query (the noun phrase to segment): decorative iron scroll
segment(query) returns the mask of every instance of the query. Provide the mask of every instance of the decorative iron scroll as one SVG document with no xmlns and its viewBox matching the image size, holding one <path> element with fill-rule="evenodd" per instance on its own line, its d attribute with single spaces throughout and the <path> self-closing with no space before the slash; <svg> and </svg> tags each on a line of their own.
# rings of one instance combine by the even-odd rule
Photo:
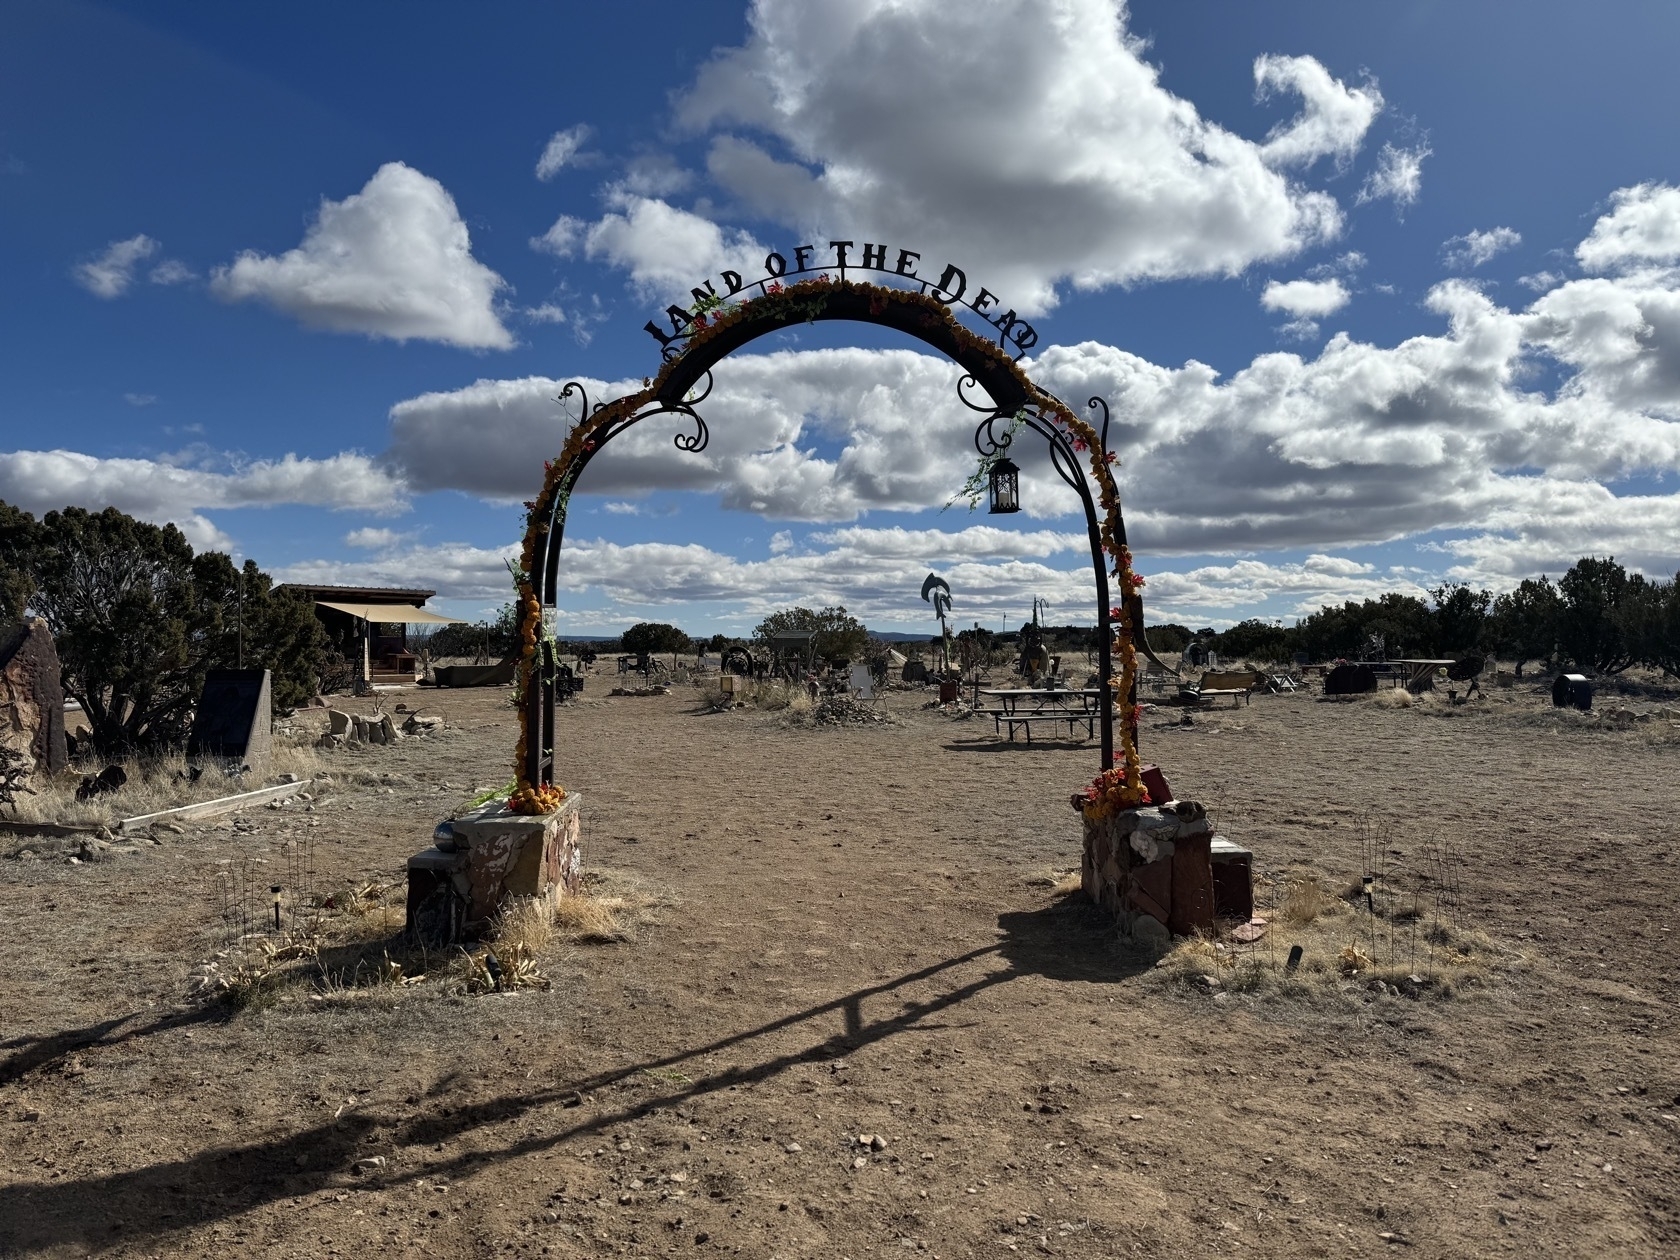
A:
<svg viewBox="0 0 1680 1260">
<path fill-rule="evenodd" d="M 693 454 L 706 449 L 710 432 L 697 408 L 711 392 L 713 365 L 758 337 L 798 323 L 841 318 L 893 328 L 920 339 L 965 369 L 957 391 L 964 405 L 983 415 L 974 440 L 983 457 L 1006 449 L 1015 434 L 997 429 L 999 422 L 1028 427 L 1048 441 L 1052 467 L 1077 492 L 1085 512 L 1097 590 L 1100 637 L 1100 715 L 1104 775 L 1114 777 L 1117 795 L 1144 800 L 1138 749 L 1134 639 L 1141 636 L 1142 611 L 1112 468 L 1116 456 L 1107 449 L 1109 414 L 1106 402 L 1093 396 L 1088 406 L 1101 414 L 1101 432 L 1023 374 L 1007 347 L 1023 352 L 1038 339 L 1011 312 L 992 320 L 986 310 L 997 300 L 982 288 L 966 306 L 1001 332 L 997 343 L 959 324 L 950 307 L 967 292 L 967 278 L 950 266 L 936 283 L 894 267 L 919 288 L 894 287 L 823 276 L 783 286 L 787 260 L 773 253 L 766 261 L 767 278 L 749 284 L 732 272 L 724 273 L 728 302 L 709 285 L 696 291 L 696 313 L 672 309 L 673 333 L 648 325 L 665 352 L 660 371 L 637 392 L 592 407 L 582 384 L 568 381 L 559 398 L 563 404 L 576 393 L 581 410 L 558 457 L 546 464 L 543 488 L 528 507 L 526 536 L 516 577 L 521 625 L 520 703 L 522 723 L 515 770 L 520 787 L 552 783 L 557 652 L 543 613 L 557 603 L 559 558 L 570 494 L 588 463 L 608 441 L 633 425 L 664 413 L 692 420 L 695 430 L 674 436 L 676 447 Z M 866 244 L 863 264 L 848 262 L 849 242 L 832 242 L 840 268 L 884 270 L 885 247 Z M 797 271 L 809 271 L 810 246 L 796 249 Z M 1123 706 L 1118 750 L 1113 736 L 1116 702 Z M 1119 602 L 1110 602 L 1110 576 L 1118 583 Z M 899 266 L 920 256 L 899 250 Z M 984 391 L 988 403 L 974 401 L 973 391 Z"/>
</svg>

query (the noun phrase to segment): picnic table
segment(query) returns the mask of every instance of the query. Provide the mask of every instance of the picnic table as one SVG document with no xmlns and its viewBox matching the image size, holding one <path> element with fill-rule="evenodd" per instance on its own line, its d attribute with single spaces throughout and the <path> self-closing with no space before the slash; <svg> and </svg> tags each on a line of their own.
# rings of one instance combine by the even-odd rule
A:
<svg viewBox="0 0 1680 1260">
<path fill-rule="evenodd" d="M 976 695 L 995 699 L 998 707 L 977 709 L 981 713 L 993 717 L 996 731 L 1002 735 L 1007 727 L 1008 739 L 1013 743 L 1017 729 L 1023 730 L 1030 745 L 1033 723 L 1055 727 L 1066 725 L 1070 735 L 1082 724 L 1088 739 L 1095 736 L 1094 724 L 1100 715 L 1101 693 L 1099 688 L 1029 688 L 979 688 Z"/>
</svg>

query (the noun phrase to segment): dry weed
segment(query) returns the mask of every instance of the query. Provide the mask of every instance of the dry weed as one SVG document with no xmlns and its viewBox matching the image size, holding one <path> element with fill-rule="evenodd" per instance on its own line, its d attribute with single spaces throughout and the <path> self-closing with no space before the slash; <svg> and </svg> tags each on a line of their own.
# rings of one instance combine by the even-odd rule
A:
<svg viewBox="0 0 1680 1260">
<path fill-rule="evenodd" d="M 1051 887 L 1052 895 L 1066 895 L 1080 892 L 1083 886 L 1081 871 L 1076 870 L 1054 877 Z"/>
<path fill-rule="evenodd" d="M 1304 997 L 1320 994 L 1380 993 L 1389 996 L 1450 998 L 1487 978 L 1496 965 L 1508 969 L 1526 962 L 1479 930 L 1435 913 L 1416 898 L 1402 896 L 1380 882 L 1373 886 L 1373 912 L 1362 901 L 1337 898 L 1315 875 L 1299 874 L 1288 878 L 1270 915 L 1269 937 L 1253 943 L 1199 936 L 1175 942 L 1157 963 L 1157 975 L 1170 983 L 1194 985 L 1208 992 Z M 1292 946 L 1301 946 L 1302 958 L 1293 970 L 1286 965 Z M 1350 885 L 1349 896 L 1363 893 L 1363 884 Z"/>
<path fill-rule="evenodd" d="M 1288 880 L 1277 911 L 1278 922 L 1294 926 L 1307 926 L 1323 916 L 1338 914 L 1347 909 L 1345 903 L 1322 887 L 1315 875 Z"/>
<path fill-rule="evenodd" d="M 636 940 L 640 927 L 658 922 L 658 912 L 674 903 L 668 893 L 627 872 L 600 870 L 585 874 L 583 891 L 562 897 L 555 911 L 554 924 L 559 936 L 571 943 L 616 943 Z"/>
<path fill-rule="evenodd" d="M 521 950 L 533 957 L 545 951 L 556 939 L 557 932 L 553 904 L 540 898 L 514 898 L 505 904 L 493 927 L 492 936 L 499 949 L 512 949 Z"/>
<path fill-rule="evenodd" d="M 276 739 L 270 774 L 266 780 L 249 775 L 229 776 L 219 764 L 203 763 L 195 780 L 184 752 L 171 752 L 108 763 L 120 765 L 128 777 L 122 789 L 81 802 L 75 795 L 84 773 L 98 768 L 91 765 L 64 773 L 36 787 L 35 795 L 22 796 L 6 816 L 22 822 L 94 827 L 179 806 L 249 791 L 290 772 L 305 781 L 321 771 L 322 765 L 314 749 L 306 743 Z"/>
</svg>

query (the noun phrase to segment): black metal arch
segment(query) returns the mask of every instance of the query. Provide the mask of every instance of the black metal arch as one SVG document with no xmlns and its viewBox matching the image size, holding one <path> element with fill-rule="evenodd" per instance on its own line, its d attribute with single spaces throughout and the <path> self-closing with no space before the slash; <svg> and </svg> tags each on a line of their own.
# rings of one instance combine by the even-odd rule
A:
<svg viewBox="0 0 1680 1260">
<path fill-rule="evenodd" d="M 607 422 L 565 470 L 547 498 L 536 503 L 528 528 L 529 579 L 544 615 L 557 606 L 559 561 L 570 494 L 589 463 L 612 439 L 634 425 L 658 415 L 676 415 L 693 422 L 693 433 L 678 432 L 673 439 L 678 449 L 697 454 L 709 444 L 709 427 L 696 409 L 711 394 L 715 363 L 756 339 L 797 323 L 843 320 L 891 328 L 921 340 L 965 370 L 956 388 L 962 404 L 983 415 L 974 442 L 982 457 L 1001 455 L 1013 438 L 997 424 L 1019 421 L 1046 439 L 1053 468 L 1078 495 L 1085 513 L 1098 598 L 1101 752 L 1104 771 L 1114 763 L 1112 668 L 1109 574 L 1091 482 L 1071 438 L 1047 419 L 1046 404 L 1066 405 L 1036 386 L 1025 387 L 1018 369 L 994 347 L 961 335 L 950 316 L 921 302 L 904 302 L 902 290 L 854 284 L 838 286 L 794 307 L 756 301 L 726 327 L 695 344 L 666 346 L 667 368 L 647 403 Z M 535 671 L 523 696 L 524 760 L 520 768 L 523 783 L 552 783 L 559 657 L 546 633 L 537 641 Z M 563 403 L 578 396 L 580 424 L 608 405 L 590 402 L 583 384 L 569 380 L 558 398 Z M 1094 395 L 1087 406 L 1101 414 L 1099 459 L 1106 457 L 1110 418 L 1106 401 Z M 1136 640 L 1147 654 L 1142 632 L 1141 600 L 1129 592 L 1126 597 Z M 1116 542 L 1125 543 L 1124 519 L 1116 505 Z M 978 404 L 968 396 L 970 388 L 984 389 L 989 401 Z"/>
</svg>

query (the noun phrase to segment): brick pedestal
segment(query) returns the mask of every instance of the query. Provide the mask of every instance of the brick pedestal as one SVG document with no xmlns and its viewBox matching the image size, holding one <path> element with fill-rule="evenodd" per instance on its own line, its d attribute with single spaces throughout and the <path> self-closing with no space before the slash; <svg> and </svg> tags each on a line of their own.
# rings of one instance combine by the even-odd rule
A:
<svg viewBox="0 0 1680 1260">
<path fill-rule="evenodd" d="M 556 812 L 544 815 L 521 815 L 510 812 L 504 800 L 492 801 L 440 827 L 438 843 L 411 858 L 408 864 L 408 931 L 414 938 L 439 946 L 482 933 L 504 902 L 511 898 L 537 899 L 553 906 L 564 895 L 579 891 L 581 879 L 581 800 L 571 794 Z"/>
</svg>

